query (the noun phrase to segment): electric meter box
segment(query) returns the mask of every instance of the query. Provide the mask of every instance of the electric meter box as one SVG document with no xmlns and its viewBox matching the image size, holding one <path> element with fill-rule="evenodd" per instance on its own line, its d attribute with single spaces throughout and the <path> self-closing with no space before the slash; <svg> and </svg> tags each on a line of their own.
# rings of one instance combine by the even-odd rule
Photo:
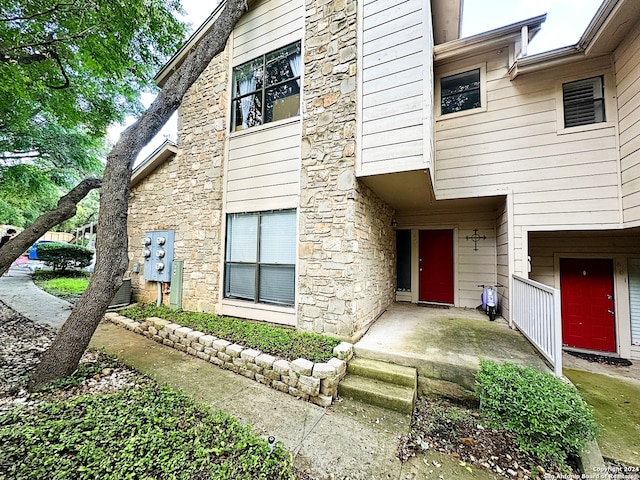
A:
<svg viewBox="0 0 640 480">
<path fill-rule="evenodd" d="M 144 279 L 149 281 L 164 282 L 170 282 L 171 278 L 171 270 L 174 253 L 174 230 L 165 230 L 163 231 L 156 231 L 146 232 L 142 240 L 142 255 L 144 262 Z"/>
</svg>

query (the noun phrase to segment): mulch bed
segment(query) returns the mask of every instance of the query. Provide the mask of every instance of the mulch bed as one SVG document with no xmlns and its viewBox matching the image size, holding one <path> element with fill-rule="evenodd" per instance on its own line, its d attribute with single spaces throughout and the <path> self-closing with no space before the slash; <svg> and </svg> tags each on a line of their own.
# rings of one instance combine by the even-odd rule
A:
<svg viewBox="0 0 640 480">
<path fill-rule="evenodd" d="M 565 350 L 566 353 L 575 357 L 583 359 L 591 362 L 604 364 L 616 366 L 621 366 L 625 367 L 633 365 L 633 364 L 630 360 L 622 358 L 603 355 L 594 354 L 572 351 Z"/>
<path fill-rule="evenodd" d="M 402 461 L 422 452 L 432 450 L 449 455 L 465 463 L 490 470 L 495 473 L 508 478 L 519 478 L 526 479 L 543 477 L 545 473 L 558 477 L 562 471 L 555 463 L 541 460 L 518 449 L 514 434 L 501 430 L 496 430 L 483 426 L 480 415 L 475 409 L 442 400 L 431 400 L 424 398 L 418 398 L 412 418 L 411 431 L 409 436 L 401 438 L 397 453 L 398 458 Z M 570 465 L 574 473 L 579 474 L 576 465 Z"/>
</svg>

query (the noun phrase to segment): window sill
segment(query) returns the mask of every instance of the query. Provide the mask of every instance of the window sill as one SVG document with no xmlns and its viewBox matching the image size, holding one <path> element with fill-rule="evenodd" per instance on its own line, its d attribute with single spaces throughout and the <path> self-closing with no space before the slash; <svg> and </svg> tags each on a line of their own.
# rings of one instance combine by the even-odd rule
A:
<svg viewBox="0 0 640 480">
<path fill-rule="evenodd" d="M 220 313 L 226 316 L 231 316 L 250 319 L 291 326 L 297 326 L 297 315 L 295 307 L 285 307 L 268 304 L 255 303 L 251 301 L 247 301 L 224 298 L 222 300 Z"/>
<path fill-rule="evenodd" d="M 482 107 L 482 106 L 476 108 L 455 112 L 444 114 L 436 114 L 435 121 L 440 121 L 464 116 L 471 115 L 479 113 L 486 112 L 487 110 L 486 106 Z"/>
<path fill-rule="evenodd" d="M 615 123 L 611 122 L 599 122 L 591 124 L 572 127 L 560 129 L 557 130 L 557 135 L 563 135 L 577 133 L 606 129 L 615 127 Z"/>
<path fill-rule="evenodd" d="M 267 130 L 277 128 L 285 125 L 292 124 L 296 123 L 300 121 L 301 117 L 300 115 L 288 118 L 276 121 L 261 125 L 251 127 L 242 130 L 229 132 L 229 137 L 232 138 L 242 136 L 253 133 L 261 132 Z"/>
</svg>

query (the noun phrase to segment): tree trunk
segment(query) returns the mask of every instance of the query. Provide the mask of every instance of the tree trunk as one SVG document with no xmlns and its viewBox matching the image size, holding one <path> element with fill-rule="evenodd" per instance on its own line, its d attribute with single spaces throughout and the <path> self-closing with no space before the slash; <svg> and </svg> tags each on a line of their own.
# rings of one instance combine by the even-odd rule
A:
<svg viewBox="0 0 640 480">
<path fill-rule="evenodd" d="M 213 58 L 224 50 L 227 41 L 236 23 L 248 9 L 247 0 L 227 0 L 224 9 L 210 30 L 184 62 L 169 79 L 154 102 L 133 125 L 126 129 L 108 156 L 102 184 L 96 244 L 96 264 L 89 285 L 59 332 L 50 348 L 46 351 L 30 380 L 29 387 L 31 391 L 37 390 L 49 382 L 70 375 L 77 367 L 78 363 L 109 304 L 122 282 L 122 278 L 128 265 L 127 217 L 131 174 L 133 162 L 140 151 L 159 131 L 179 105 L 187 91 L 205 69 Z"/>
<path fill-rule="evenodd" d="M 78 202 L 84 198 L 90 191 L 96 188 L 100 188 L 101 183 L 100 179 L 91 178 L 84 180 L 75 187 L 58 201 L 57 208 L 44 214 L 39 217 L 29 226 L 25 230 L 5 244 L 0 250 L 0 275 L 7 271 L 10 267 L 12 263 L 51 228 L 74 216 L 76 212 Z"/>
</svg>

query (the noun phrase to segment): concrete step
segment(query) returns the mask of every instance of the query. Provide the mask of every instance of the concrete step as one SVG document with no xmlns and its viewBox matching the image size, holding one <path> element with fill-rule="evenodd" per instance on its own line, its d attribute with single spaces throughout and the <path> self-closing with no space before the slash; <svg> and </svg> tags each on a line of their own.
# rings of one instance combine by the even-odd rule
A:
<svg viewBox="0 0 640 480">
<path fill-rule="evenodd" d="M 407 386 L 393 384 L 371 378 L 348 374 L 340 383 L 338 389 L 339 396 L 350 398 L 368 404 L 385 408 L 402 413 L 411 414 L 413 409 L 416 393 L 416 388 Z"/>
<path fill-rule="evenodd" d="M 479 369 L 479 358 L 475 356 L 441 352 L 437 355 L 415 355 L 403 352 L 381 351 L 356 345 L 355 350 L 356 358 L 368 358 L 375 359 L 384 363 L 389 362 L 394 364 L 409 365 L 417 370 L 418 375 L 421 380 L 425 378 L 449 382 L 457 384 L 468 391 L 473 391 L 475 383 L 475 374 Z"/>
<path fill-rule="evenodd" d="M 415 388 L 417 384 L 417 372 L 415 368 L 389 363 L 367 358 L 361 358 L 357 357 L 348 362 L 347 372 L 352 375 L 374 379 L 388 383 Z"/>
</svg>

